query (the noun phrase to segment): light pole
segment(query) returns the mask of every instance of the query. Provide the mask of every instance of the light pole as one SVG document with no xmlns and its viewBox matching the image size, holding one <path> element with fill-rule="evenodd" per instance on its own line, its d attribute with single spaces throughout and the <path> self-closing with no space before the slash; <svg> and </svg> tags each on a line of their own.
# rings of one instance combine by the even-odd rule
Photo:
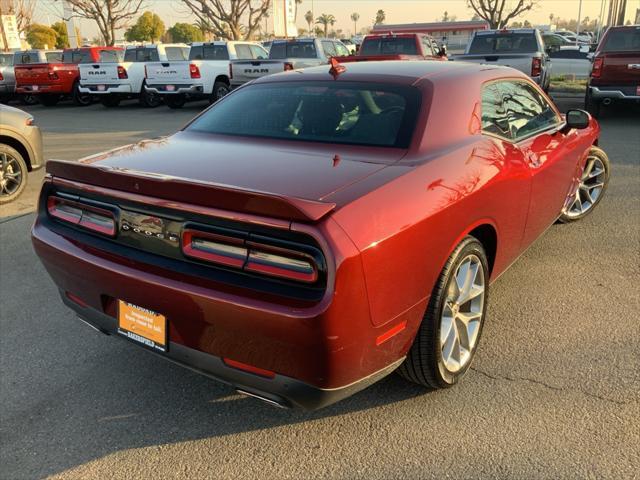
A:
<svg viewBox="0 0 640 480">
<path fill-rule="evenodd" d="M 576 46 L 578 43 L 578 37 L 580 33 L 581 14 L 582 6 L 582 0 L 580 0 L 579 3 L 579 7 L 577 24 L 576 29 Z"/>
</svg>

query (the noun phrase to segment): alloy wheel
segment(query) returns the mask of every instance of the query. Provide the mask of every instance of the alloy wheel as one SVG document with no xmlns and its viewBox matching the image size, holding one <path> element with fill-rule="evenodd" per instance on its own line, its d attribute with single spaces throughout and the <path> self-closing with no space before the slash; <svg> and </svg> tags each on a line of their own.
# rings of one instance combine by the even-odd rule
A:
<svg viewBox="0 0 640 480">
<path fill-rule="evenodd" d="M 447 294 L 441 314 L 439 344 L 444 367 L 451 373 L 455 373 L 464 368 L 470 360 L 478 339 L 484 310 L 485 292 L 485 275 L 483 265 L 478 256 L 470 254 L 462 260 L 449 282 L 447 289 Z"/>
<path fill-rule="evenodd" d="M 565 214 L 569 217 L 576 217 L 584 214 L 594 206 L 604 189 L 606 178 L 606 169 L 601 159 L 598 156 L 592 155 L 587 158 L 573 201 L 566 210 Z"/>
<path fill-rule="evenodd" d="M 7 197 L 12 195 L 19 190 L 23 180 L 23 171 L 17 159 L 4 152 L 0 152 L 0 196 Z"/>
</svg>

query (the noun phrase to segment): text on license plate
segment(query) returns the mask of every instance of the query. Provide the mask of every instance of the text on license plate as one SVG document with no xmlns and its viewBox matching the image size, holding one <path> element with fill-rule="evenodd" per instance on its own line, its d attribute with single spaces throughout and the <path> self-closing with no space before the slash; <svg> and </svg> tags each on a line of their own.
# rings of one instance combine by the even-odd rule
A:
<svg viewBox="0 0 640 480">
<path fill-rule="evenodd" d="M 118 303 L 118 333 L 132 340 L 147 346 L 155 350 L 167 352 L 167 324 L 166 317 L 150 310 L 119 300 Z"/>
</svg>

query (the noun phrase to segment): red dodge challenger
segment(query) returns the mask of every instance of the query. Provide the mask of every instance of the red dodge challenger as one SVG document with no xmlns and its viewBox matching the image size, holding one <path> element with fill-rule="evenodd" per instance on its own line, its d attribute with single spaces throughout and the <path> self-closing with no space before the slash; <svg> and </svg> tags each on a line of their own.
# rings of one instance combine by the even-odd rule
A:
<svg viewBox="0 0 640 480">
<path fill-rule="evenodd" d="M 609 159 L 598 146 L 599 126 L 585 111 L 571 110 L 564 117 L 536 84 L 514 69 L 460 63 L 387 61 L 318 67 L 266 77 L 242 87 L 212 106 L 175 135 L 127 146 L 77 162 L 49 161 L 32 236 L 35 250 L 60 291 L 64 303 L 97 330 L 120 337 L 230 385 L 238 391 L 282 407 L 320 408 L 346 397 L 396 370 L 409 381 L 436 388 L 453 386 L 468 369 L 476 351 L 485 317 L 489 285 L 555 221 L 572 222 L 590 213 L 602 197 L 609 179 Z"/>
</svg>

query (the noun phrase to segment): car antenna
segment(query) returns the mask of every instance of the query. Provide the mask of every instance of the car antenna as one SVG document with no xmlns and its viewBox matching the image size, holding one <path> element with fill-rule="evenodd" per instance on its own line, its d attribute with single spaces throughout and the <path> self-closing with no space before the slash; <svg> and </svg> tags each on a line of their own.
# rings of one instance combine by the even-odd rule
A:
<svg viewBox="0 0 640 480">
<path fill-rule="evenodd" d="M 330 62 L 331 67 L 329 71 L 329 72 L 334 78 L 335 80 L 342 72 L 346 71 L 346 67 L 339 62 L 335 57 L 331 57 Z"/>
</svg>

